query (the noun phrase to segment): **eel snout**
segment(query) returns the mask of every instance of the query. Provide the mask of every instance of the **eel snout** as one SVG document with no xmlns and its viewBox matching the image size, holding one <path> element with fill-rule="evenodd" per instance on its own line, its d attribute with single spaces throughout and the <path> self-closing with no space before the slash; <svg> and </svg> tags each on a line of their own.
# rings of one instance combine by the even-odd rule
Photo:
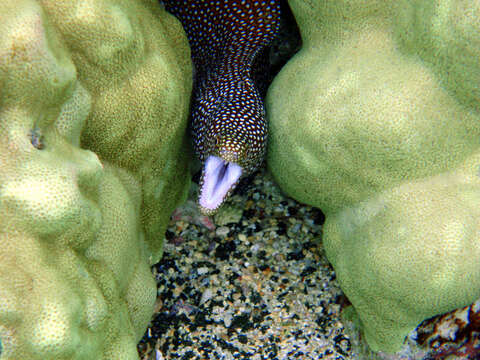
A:
<svg viewBox="0 0 480 360">
<path fill-rule="evenodd" d="M 200 183 L 199 205 L 201 212 L 207 215 L 212 215 L 223 203 L 229 196 L 234 189 L 242 175 L 243 171 L 241 166 L 233 162 L 225 160 L 217 156 L 211 155 L 206 160 L 202 172 Z"/>
</svg>

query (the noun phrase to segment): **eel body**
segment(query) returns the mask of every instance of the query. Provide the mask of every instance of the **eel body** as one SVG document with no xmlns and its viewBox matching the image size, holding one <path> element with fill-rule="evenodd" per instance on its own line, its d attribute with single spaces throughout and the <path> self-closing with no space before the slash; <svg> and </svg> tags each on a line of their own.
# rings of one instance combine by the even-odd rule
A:
<svg viewBox="0 0 480 360">
<path fill-rule="evenodd" d="M 165 8 L 180 20 L 186 32 L 191 48 L 192 59 L 195 70 L 194 87 L 192 99 L 191 122 L 192 135 L 195 151 L 202 164 L 202 174 L 200 179 L 199 204 L 201 211 L 206 214 L 212 214 L 219 208 L 232 192 L 241 177 L 249 175 L 259 167 L 263 161 L 266 149 L 267 128 L 263 103 L 252 77 L 253 68 L 257 54 L 273 40 L 278 29 L 280 20 L 280 7 L 279 0 L 258 1 L 250 0 L 217 1 L 209 0 L 163 0 Z"/>
</svg>

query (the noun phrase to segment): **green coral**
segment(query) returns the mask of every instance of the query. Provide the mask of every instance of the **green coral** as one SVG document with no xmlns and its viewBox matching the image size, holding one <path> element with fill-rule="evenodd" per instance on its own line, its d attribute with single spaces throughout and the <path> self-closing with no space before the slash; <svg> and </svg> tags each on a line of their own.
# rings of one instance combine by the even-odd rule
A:
<svg viewBox="0 0 480 360">
<path fill-rule="evenodd" d="M 374 350 L 398 351 L 406 334 L 424 319 L 468 304 L 480 297 L 480 237 L 480 62 L 480 5 L 474 0 L 460 2 L 442 1 L 349 1 L 321 2 L 290 0 L 290 4 L 301 31 L 303 47 L 274 80 L 267 97 L 270 134 L 267 159 L 269 168 L 278 183 L 285 192 L 298 200 L 321 208 L 325 212 L 324 244 L 327 256 L 336 270 L 338 281 L 357 312 L 369 344 Z"/>
<path fill-rule="evenodd" d="M 136 347 L 151 317 L 156 296 L 156 287 L 149 266 L 161 256 L 163 236 L 171 212 L 185 196 L 189 184 L 188 167 L 189 150 L 185 134 L 191 86 L 191 66 L 187 40 L 178 21 L 164 11 L 155 0 L 117 1 L 112 0 L 62 1 L 7 0 L 0 3 L 0 192 L 0 339 L 3 359 L 138 359 Z"/>
</svg>

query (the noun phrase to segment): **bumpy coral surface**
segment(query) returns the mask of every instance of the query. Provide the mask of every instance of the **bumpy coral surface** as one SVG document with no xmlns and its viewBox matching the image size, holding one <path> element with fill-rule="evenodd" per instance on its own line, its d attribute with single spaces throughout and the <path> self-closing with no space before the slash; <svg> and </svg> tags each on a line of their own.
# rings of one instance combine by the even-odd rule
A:
<svg viewBox="0 0 480 360">
<path fill-rule="evenodd" d="M 188 43 L 179 23 L 162 9 L 156 1 L 101 1 L 5 0 L 0 3 L 0 247 L 0 350 L 2 359 L 138 359 L 136 344 L 143 334 L 152 314 L 156 291 L 149 265 L 160 257 L 164 230 L 171 211 L 183 197 L 188 186 L 187 164 L 188 148 L 184 147 L 191 79 Z"/>
<path fill-rule="evenodd" d="M 480 296 L 480 139 L 480 4 L 476 1 L 373 1 L 346 0 L 333 2 L 290 0 L 290 4 L 301 30 L 303 47 L 275 79 L 267 97 L 267 110 L 271 135 L 268 153 L 268 165 L 282 189 L 294 198 L 322 209 L 327 216 L 324 232 L 324 243 L 328 258 L 335 267 L 340 284 L 356 310 L 368 343 L 376 350 L 394 351 L 399 348 L 406 334 L 426 318 L 470 304 Z"/>
</svg>

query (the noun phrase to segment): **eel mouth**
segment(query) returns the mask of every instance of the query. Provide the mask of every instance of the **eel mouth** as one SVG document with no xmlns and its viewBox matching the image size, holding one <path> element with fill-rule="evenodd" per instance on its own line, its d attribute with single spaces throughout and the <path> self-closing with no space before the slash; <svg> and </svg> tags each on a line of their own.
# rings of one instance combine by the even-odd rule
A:
<svg viewBox="0 0 480 360">
<path fill-rule="evenodd" d="M 230 194 L 237 184 L 242 174 L 242 167 L 235 163 L 227 161 L 216 156 L 209 156 L 206 161 L 203 169 L 200 189 L 199 204 L 201 212 L 207 215 L 213 215 L 219 207 L 220 207 Z"/>
</svg>

